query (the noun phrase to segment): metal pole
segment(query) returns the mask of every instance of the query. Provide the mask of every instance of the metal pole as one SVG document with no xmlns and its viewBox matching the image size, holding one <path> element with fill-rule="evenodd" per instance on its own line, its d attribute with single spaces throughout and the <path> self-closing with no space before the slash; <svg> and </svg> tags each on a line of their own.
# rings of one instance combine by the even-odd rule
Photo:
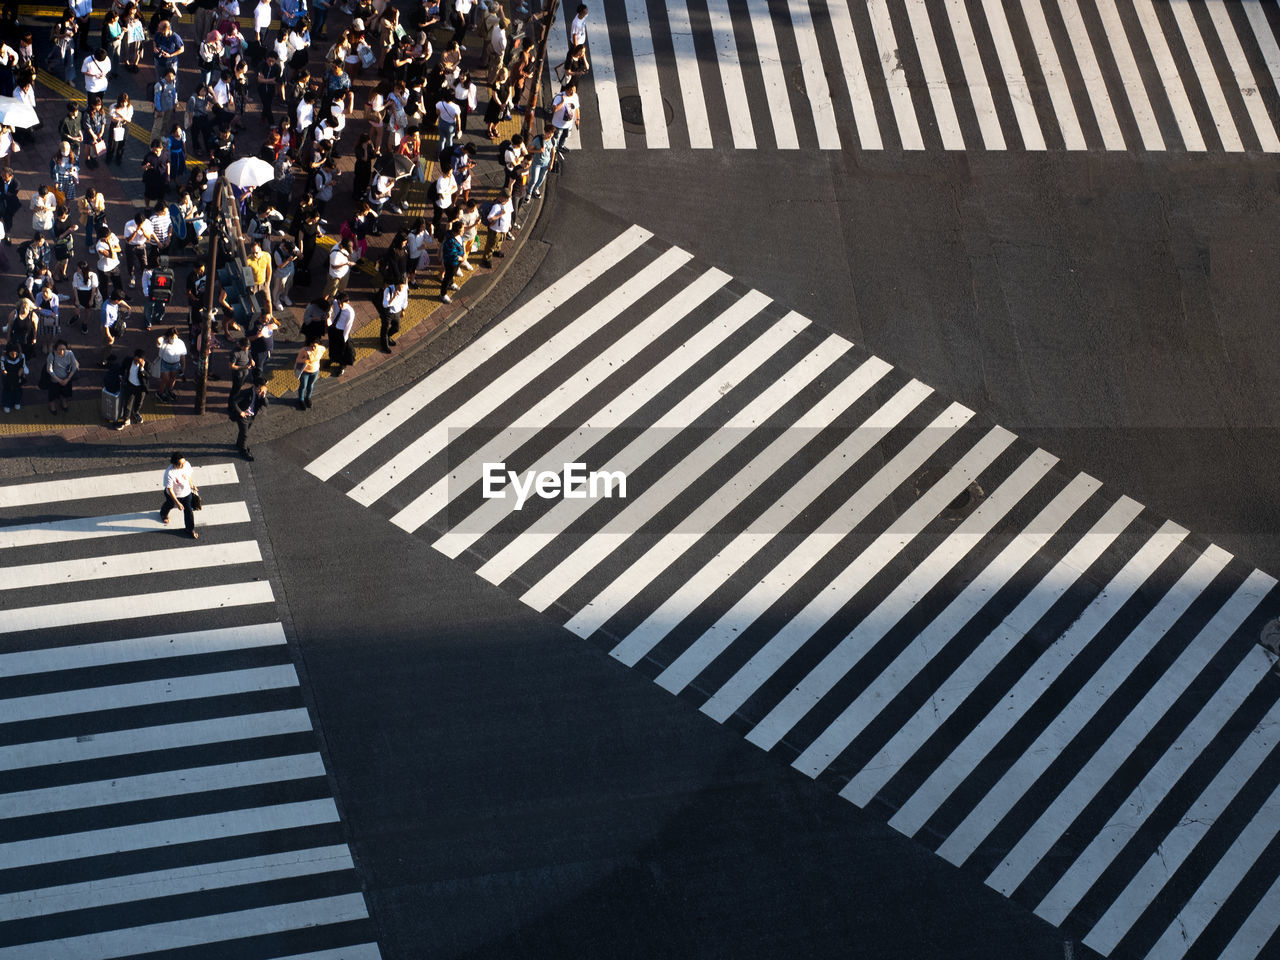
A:
<svg viewBox="0 0 1280 960">
<path fill-rule="evenodd" d="M 550 8 L 546 17 L 536 60 L 537 68 L 535 72 L 536 80 L 531 98 L 530 107 L 524 118 L 523 133 L 526 143 L 530 142 L 535 132 L 534 125 L 542 83 L 543 72 L 546 68 L 546 51 L 550 32 L 556 25 L 559 0 L 551 0 Z"/>
<path fill-rule="evenodd" d="M 206 403 L 209 361 L 211 352 L 212 324 L 212 317 L 217 271 L 217 258 L 221 234 L 223 178 L 220 176 L 215 184 L 214 206 L 214 220 L 208 232 L 211 238 L 210 269 L 207 279 L 208 296 L 202 324 L 203 328 L 203 340 L 202 351 L 204 360 L 196 389 L 196 415 L 204 415 Z"/>
</svg>

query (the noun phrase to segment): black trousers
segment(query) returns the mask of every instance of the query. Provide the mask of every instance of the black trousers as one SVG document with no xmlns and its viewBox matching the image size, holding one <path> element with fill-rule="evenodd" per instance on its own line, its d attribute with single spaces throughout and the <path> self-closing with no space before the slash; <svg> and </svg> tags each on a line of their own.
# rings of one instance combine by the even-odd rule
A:
<svg viewBox="0 0 1280 960">
<path fill-rule="evenodd" d="M 277 91 L 275 85 L 267 85 L 259 84 L 257 88 L 258 94 L 258 98 L 262 106 L 263 119 L 269 127 L 273 121 L 273 106 Z"/>
<path fill-rule="evenodd" d="M 144 387 L 135 387 L 126 380 L 122 388 L 122 399 L 121 416 L 122 420 L 128 421 L 140 415 L 142 402 L 146 392 Z"/>
<path fill-rule="evenodd" d="M 451 285 L 455 280 L 457 276 L 459 268 L 457 264 L 452 265 L 445 263 L 443 270 L 443 277 L 441 283 L 441 296 L 445 296 L 449 294 Z"/>
<path fill-rule="evenodd" d="M 390 340 L 396 336 L 400 329 L 401 313 L 380 308 L 379 312 L 381 317 L 381 344 L 386 349 L 390 349 Z"/>
<path fill-rule="evenodd" d="M 237 442 L 237 448 L 241 453 L 245 453 L 249 452 L 248 445 L 248 435 L 256 417 L 252 417 L 245 419 L 238 419 L 237 424 L 238 431 Z"/>
<path fill-rule="evenodd" d="M 192 495 L 188 495 L 179 499 L 182 509 L 185 527 L 188 533 L 193 532 L 195 524 L 192 502 Z M 173 498 L 166 492 L 161 509 L 161 517 L 162 521 L 166 520 L 175 506 Z"/>
</svg>

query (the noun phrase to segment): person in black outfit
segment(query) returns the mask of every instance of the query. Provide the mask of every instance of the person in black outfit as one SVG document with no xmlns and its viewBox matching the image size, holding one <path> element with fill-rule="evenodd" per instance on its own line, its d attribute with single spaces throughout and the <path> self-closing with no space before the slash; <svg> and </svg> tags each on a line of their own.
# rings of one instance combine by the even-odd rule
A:
<svg viewBox="0 0 1280 960">
<path fill-rule="evenodd" d="M 3 223 L 5 236 L 3 240 L 4 246 L 12 246 L 12 240 L 13 222 L 16 214 L 22 205 L 19 195 L 19 182 L 10 169 L 5 168 L 0 175 L 0 219 Z"/>
<path fill-rule="evenodd" d="M 234 398 L 229 416 L 237 425 L 238 432 L 236 446 L 244 460 L 251 461 L 255 459 L 248 446 L 248 435 L 251 428 L 263 415 L 269 404 L 266 383 L 242 389 L 238 394 L 232 394 Z"/>
<path fill-rule="evenodd" d="M 148 373 L 144 350 L 138 348 L 130 360 L 121 366 L 121 418 L 118 425 L 118 430 L 130 423 L 143 424 L 141 406 L 148 389 L 147 379 Z"/>
<path fill-rule="evenodd" d="M 241 337 L 235 344 L 230 353 L 231 382 L 228 400 L 229 411 L 244 385 L 253 373 L 254 365 L 249 342 L 247 338 Z"/>
<path fill-rule="evenodd" d="M 273 107 L 282 89 L 283 83 L 283 68 L 278 59 L 274 49 L 267 51 L 263 62 L 257 71 L 257 94 L 262 107 L 262 122 L 269 127 L 274 124 Z"/>
</svg>

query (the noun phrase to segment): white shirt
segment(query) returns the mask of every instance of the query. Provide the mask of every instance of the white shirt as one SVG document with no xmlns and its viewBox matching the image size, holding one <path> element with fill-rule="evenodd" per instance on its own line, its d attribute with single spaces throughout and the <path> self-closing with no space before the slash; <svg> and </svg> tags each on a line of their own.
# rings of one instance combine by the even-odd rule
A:
<svg viewBox="0 0 1280 960">
<path fill-rule="evenodd" d="M 355 315 L 355 311 L 349 301 L 340 308 L 335 305 L 336 317 L 333 322 L 334 327 L 340 330 L 343 334 L 344 341 L 348 340 L 352 329 L 354 325 Z"/>
<path fill-rule="evenodd" d="M 411 232 L 407 238 L 407 253 L 410 260 L 415 261 L 419 258 L 427 247 L 429 234 L 426 230 L 415 233 Z"/>
<path fill-rule="evenodd" d="M 571 23 L 569 30 L 569 35 L 570 45 L 581 44 L 586 44 L 586 25 L 587 15 L 575 16 Z"/>
<path fill-rule="evenodd" d="M 140 364 L 130 361 L 127 379 L 130 385 L 137 387 L 141 387 L 142 383 L 139 377 L 139 372 L 141 368 Z"/>
<path fill-rule="evenodd" d="M 119 123 L 126 124 L 132 122 L 134 111 L 132 104 L 126 104 L 122 106 L 112 104 L 109 112 L 110 118 L 113 123 Z"/>
<path fill-rule="evenodd" d="M 296 114 L 297 121 L 296 126 L 297 130 L 302 131 L 308 129 L 312 124 L 314 116 L 314 105 L 303 100 L 298 103 Z"/>
<path fill-rule="evenodd" d="M 465 18 L 471 11 L 473 7 L 473 0 L 455 0 L 455 12 L 459 15 Z"/>
<path fill-rule="evenodd" d="M 180 338 L 175 338 L 172 342 L 166 338 L 159 338 L 157 342 L 159 356 L 162 361 L 169 363 L 178 363 L 187 355 L 187 348 L 185 342 Z"/>
<path fill-rule="evenodd" d="M 164 487 L 171 492 L 175 498 L 180 499 L 191 494 L 192 490 L 192 469 L 190 464 L 184 461 L 183 465 L 178 467 L 171 466 L 166 469 L 164 476 Z"/>
<path fill-rule="evenodd" d="M 108 84 L 108 74 L 111 68 L 111 62 L 108 57 L 100 63 L 90 54 L 83 62 L 81 71 L 85 76 L 86 92 L 99 93 L 106 91 Z"/>
<path fill-rule="evenodd" d="M 465 85 L 460 83 L 456 83 L 453 88 L 454 98 L 457 101 L 464 101 L 470 110 L 474 111 L 477 106 L 477 89 L 474 83 L 469 83 Z"/>
<path fill-rule="evenodd" d="M 120 263 L 118 257 L 112 256 L 110 244 L 108 239 L 103 239 L 98 242 L 97 247 L 97 251 L 99 255 L 98 262 L 99 270 L 105 272 L 111 272 L 118 268 Z"/>
<path fill-rule="evenodd" d="M 444 209 L 451 207 L 458 188 L 451 170 L 436 179 L 436 205 Z"/>
<path fill-rule="evenodd" d="M 452 101 L 446 100 L 442 100 L 436 103 L 437 114 L 441 123 L 448 124 L 452 124 L 456 123 L 460 115 L 461 111 L 460 107 Z"/>
<path fill-rule="evenodd" d="M 579 108 L 578 98 L 576 94 L 571 95 L 562 93 L 557 95 L 553 102 L 554 108 L 552 122 L 559 130 L 573 125 Z"/>
<path fill-rule="evenodd" d="M 270 0 L 262 0 L 254 7 L 254 23 L 255 29 L 261 30 L 269 27 L 272 19 L 272 10 Z"/>
<path fill-rule="evenodd" d="M 489 212 L 486 222 L 495 233 L 506 233 L 511 229 L 514 207 L 514 202 L 509 199 L 501 203 L 496 202 Z"/>
<path fill-rule="evenodd" d="M 348 274 L 350 269 L 351 261 L 346 252 L 339 247 L 336 247 L 330 255 L 329 264 L 329 275 L 336 279 L 340 279 Z"/>
<path fill-rule="evenodd" d="M 408 298 L 408 286 L 406 284 L 398 287 L 390 286 L 384 288 L 382 300 L 383 307 L 392 313 L 401 313 L 407 308 Z"/>
</svg>

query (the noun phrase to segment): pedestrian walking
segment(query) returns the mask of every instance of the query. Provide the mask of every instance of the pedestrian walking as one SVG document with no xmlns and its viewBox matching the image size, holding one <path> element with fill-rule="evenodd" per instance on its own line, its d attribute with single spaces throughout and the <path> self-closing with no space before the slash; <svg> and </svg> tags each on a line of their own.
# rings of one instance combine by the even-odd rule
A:
<svg viewBox="0 0 1280 960">
<path fill-rule="evenodd" d="M 194 515 L 197 505 L 198 489 L 194 481 L 192 465 L 179 453 L 175 452 L 171 457 L 170 464 L 165 471 L 163 479 L 164 499 L 160 511 L 161 522 L 167 525 L 169 521 L 169 516 L 173 509 L 178 509 L 183 515 L 185 529 L 190 538 L 198 539 L 199 535 L 196 531 Z"/>
<path fill-rule="evenodd" d="M 244 388 L 232 394 L 232 398 L 229 407 L 229 417 L 237 426 L 237 435 L 236 448 L 245 461 L 251 461 L 255 459 L 248 445 L 249 432 L 255 423 L 260 420 L 269 404 L 269 399 L 266 384 L 262 383 Z"/>
</svg>

